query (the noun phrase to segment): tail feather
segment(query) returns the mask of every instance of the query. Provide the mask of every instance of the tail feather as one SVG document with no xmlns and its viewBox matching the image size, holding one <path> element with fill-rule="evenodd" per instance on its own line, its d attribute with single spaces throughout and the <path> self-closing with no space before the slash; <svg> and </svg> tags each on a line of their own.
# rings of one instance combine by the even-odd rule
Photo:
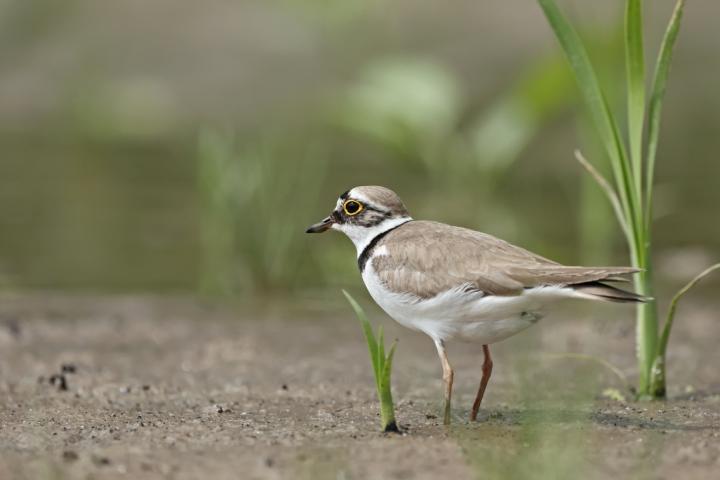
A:
<svg viewBox="0 0 720 480">
<path fill-rule="evenodd" d="M 616 302 L 627 303 L 643 303 L 651 300 L 651 298 L 640 295 L 633 292 L 626 291 L 604 283 L 596 281 L 571 285 L 569 287 L 584 296 L 591 298 Z"/>
</svg>

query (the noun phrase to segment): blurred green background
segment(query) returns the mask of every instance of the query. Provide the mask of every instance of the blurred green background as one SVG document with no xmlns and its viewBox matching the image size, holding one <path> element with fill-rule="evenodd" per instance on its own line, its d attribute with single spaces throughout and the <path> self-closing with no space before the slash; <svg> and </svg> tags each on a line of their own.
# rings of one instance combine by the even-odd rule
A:
<svg viewBox="0 0 720 480">
<path fill-rule="evenodd" d="M 572 157 L 577 146 L 600 168 L 605 164 L 579 103 L 571 75 L 535 2 L 364 0 L 205 1 L 175 0 L 100 2 L 89 0 L 1 0 L 0 9 L 0 290 L 55 289 L 66 291 L 193 293 L 233 296 L 306 292 L 359 284 L 352 245 L 339 235 L 306 236 L 303 229 L 328 214 L 338 194 L 357 184 L 382 184 L 399 192 L 415 218 L 431 218 L 492 233 L 565 263 L 628 263 L 624 244 L 604 197 Z M 720 132 L 720 64 L 719 3 L 708 1 L 689 4 L 670 79 L 657 168 L 655 241 L 660 289 L 674 287 L 720 256 Z M 621 27 L 623 2 L 562 1 L 563 6 L 581 25 L 605 80 L 619 89 L 610 95 L 620 105 L 623 85 Z M 661 0 L 647 4 L 648 58 L 653 58 L 673 1 Z M 709 279 L 704 294 L 712 294 L 720 283 Z"/>
</svg>

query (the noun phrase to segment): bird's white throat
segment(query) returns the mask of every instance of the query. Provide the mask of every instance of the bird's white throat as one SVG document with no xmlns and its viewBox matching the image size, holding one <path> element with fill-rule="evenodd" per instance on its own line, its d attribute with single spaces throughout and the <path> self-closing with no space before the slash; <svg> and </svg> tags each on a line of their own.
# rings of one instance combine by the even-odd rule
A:
<svg viewBox="0 0 720 480">
<path fill-rule="evenodd" d="M 412 220 L 408 215 L 403 217 L 391 218 L 386 219 L 374 226 L 370 227 L 345 223 L 346 224 L 333 224 L 331 228 L 341 231 L 351 239 L 356 248 L 358 257 L 368 245 L 376 236 Z"/>
</svg>

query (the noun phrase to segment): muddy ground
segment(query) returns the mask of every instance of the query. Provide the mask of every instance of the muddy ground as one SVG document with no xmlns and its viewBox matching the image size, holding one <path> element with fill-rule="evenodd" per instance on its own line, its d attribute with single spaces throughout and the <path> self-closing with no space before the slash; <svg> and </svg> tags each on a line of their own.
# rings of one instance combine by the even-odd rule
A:
<svg viewBox="0 0 720 480">
<path fill-rule="evenodd" d="M 681 312 L 669 359 L 670 401 L 627 403 L 602 397 L 605 388 L 623 389 L 623 381 L 596 361 L 555 355 L 566 351 L 605 358 L 634 380 L 632 313 L 622 307 L 604 306 L 564 312 L 493 348 L 495 368 L 479 423 L 470 424 L 466 418 L 479 379 L 481 359 L 478 345 L 450 345 L 450 358 L 457 370 L 453 427 L 445 428 L 439 418 L 441 394 L 440 367 L 431 342 L 422 335 L 399 328 L 372 309 L 374 322 L 385 323 L 389 336 L 400 338 L 393 377 L 401 434 L 380 434 L 372 376 L 360 329 L 347 307 L 339 303 L 334 313 L 310 308 L 287 311 L 281 308 L 250 313 L 241 307 L 219 307 L 193 300 L 141 297 L 52 296 L 37 294 L 0 297 L 0 479 L 151 478 L 275 479 L 446 478 L 716 478 L 720 469 L 720 324 L 715 305 L 690 305 Z"/>
</svg>

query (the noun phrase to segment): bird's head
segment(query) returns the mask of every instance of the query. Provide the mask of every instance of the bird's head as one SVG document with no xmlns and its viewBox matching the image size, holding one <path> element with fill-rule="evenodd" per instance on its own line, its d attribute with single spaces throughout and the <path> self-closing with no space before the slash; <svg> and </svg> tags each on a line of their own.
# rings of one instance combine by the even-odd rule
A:
<svg viewBox="0 0 720 480">
<path fill-rule="evenodd" d="M 389 189 L 381 186 L 358 186 L 344 193 L 338 198 L 335 208 L 328 217 L 308 228 L 305 233 L 320 233 L 331 229 L 338 230 L 346 234 L 353 242 L 360 253 L 374 237 L 412 219 L 402 201 L 396 193 Z"/>
</svg>

